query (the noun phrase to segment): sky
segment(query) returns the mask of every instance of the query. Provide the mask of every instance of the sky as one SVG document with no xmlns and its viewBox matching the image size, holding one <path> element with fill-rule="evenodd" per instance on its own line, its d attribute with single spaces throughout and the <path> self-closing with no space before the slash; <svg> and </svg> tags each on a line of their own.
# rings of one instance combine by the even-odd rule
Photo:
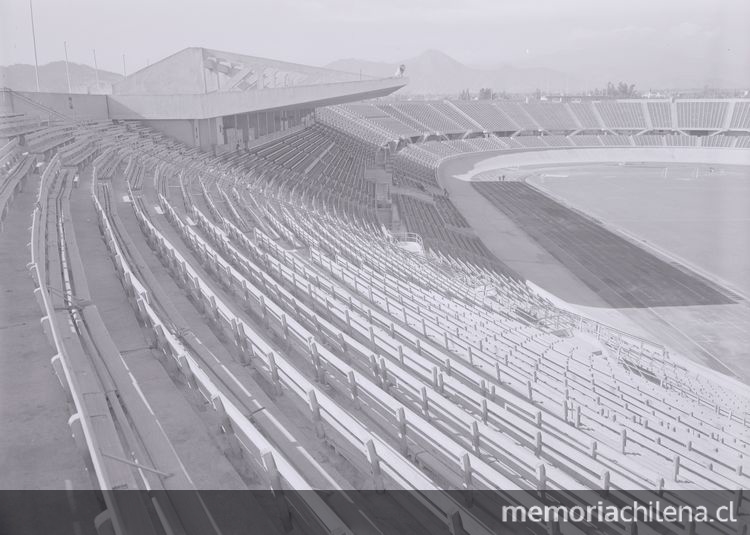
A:
<svg viewBox="0 0 750 535">
<path fill-rule="evenodd" d="M 598 80 L 608 76 L 646 84 L 694 69 L 706 70 L 706 76 L 725 77 L 740 70 L 750 73 L 750 1 L 746 0 L 278 0 L 179 0 L 33 0 L 39 60 L 40 64 L 64 58 L 63 41 L 67 41 L 70 61 L 93 64 L 93 48 L 100 68 L 123 73 L 123 53 L 128 73 L 188 46 L 199 46 L 321 66 L 343 57 L 393 62 L 413 57 L 428 49 L 439 49 L 467 65 L 485 67 L 507 64 L 524 67 L 547 67 Z M 28 0 L 0 0 L 0 64 L 34 63 Z"/>
</svg>

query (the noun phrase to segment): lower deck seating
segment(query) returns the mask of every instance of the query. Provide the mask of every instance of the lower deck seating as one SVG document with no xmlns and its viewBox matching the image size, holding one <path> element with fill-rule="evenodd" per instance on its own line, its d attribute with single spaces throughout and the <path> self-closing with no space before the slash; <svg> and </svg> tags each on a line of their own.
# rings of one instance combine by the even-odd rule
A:
<svg viewBox="0 0 750 535">
<path fill-rule="evenodd" d="M 352 219 L 361 219 L 372 222 L 376 221 L 375 212 L 375 184 L 365 179 L 365 169 L 372 164 L 374 156 L 373 147 L 352 139 L 329 127 L 317 125 L 266 145 L 247 158 L 251 173 L 250 182 L 264 183 L 276 192 L 277 198 L 288 202 L 293 199 L 302 201 L 310 208 L 324 210 Z"/>
<path fill-rule="evenodd" d="M 468 257 L 483 266 L 494 266 L 502 272 L 510 272 L 507 268 L 500 263 L 477 237 L 468 232 L 464 233 L 452 229 L 463 227 L 469 230 L 468 225 L 465 220 L 445 196 L 433 196 L 433 202 L 427 202 L 408 195 L 394 195 L 393 200 L 408 231 L 417 233 L 421 236 L 425 245 L 430 249 L 438 251 L 444 254 L 464 258 Z"/>
<path fill-rule="evenodd" d="M 252 152 L 218 159 L 138 131 L 116 156 L 96 160 L 102 171 L 123 161 L 134 203 L 129 203 L 151 246 L 160 253 L 169 273 L 223 335 L 220 343 L 235 352 L 281 398 L 284 411 L 298 403 L 319 422 L 327 441 L 334 441 L 347 463 L 361 458 L 362 474 L 371 474 L 374 452 L 382 452 L 380 467 L 400 489 L 415 485 L 456 488 L 470 480 L 473 489 L 512 489 L 528 503 L 536 503 L 541 489 L 599 489 L 606 480 L 616 489 L 738 489 L 750 485 L 745 465 L 750 407 L 747 390 L 700 367 L 671 358 L 660 347 L 623 333 L 608 338 L 599 328 L 584 332 L 583 318 L 551 304 L 523 282 L 481 262 L 481 242 L 460 230 L 465 222 L 444 196 L 425 193 L 394 196 L 407 222 L 420 229 L 439 253 L 425 256 L 405 252 L 384 229 L 346 214 L 360 209 L 356 204 L 364 149 L 333 132 L 310 129 Z M 622 289 L 618 304 L 630 298 L 642 305 L 652 288 L 668 298 L 712 299 L 719 291 L 615 237 L 523 183 L 481 183 L 489 199 L 546 243 Z M 246 425 L 257 424 L 239 409 L 230 415 Z M 251 436 L 267 449 L 269 438 L 261 432 Z M 92 134 L 91 147 L 104 146 L 103 135 Z M 680 493 L 665 490 L 669 499 L 682 504 Z M 684 525 L 674 524 L 665 533 L 684 533 Z M 333 428 L 331 413 L 346 424 Z M 355 202 L 343 211 L 333 202 Z M 291 439 L 298 455 L 305 446 Z M 162 216 L 151 219 L 156 204 Z M 297 464 L 302 471 L 314 463 Z"/>
</svg>

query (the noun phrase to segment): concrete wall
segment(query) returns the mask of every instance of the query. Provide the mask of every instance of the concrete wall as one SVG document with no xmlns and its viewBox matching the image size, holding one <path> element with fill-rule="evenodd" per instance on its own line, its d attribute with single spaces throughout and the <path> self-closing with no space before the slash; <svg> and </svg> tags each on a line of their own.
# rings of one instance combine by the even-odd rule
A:
<svg viewBox="0 0 750 535">
<path fill-rule="evenodd" d="M 47 116 L 51 113 L 45 113 L 39 106 L 53 110 L 73 119 L 100 120 L 107 120 L 109 116 L 107 95 L 99 95 L 58 93 L 15 92 L 3 91 L 3 108 L 9 108 L 16 113 L 23 113 L 35 116 Z"/>
<path fill-rule="evenodd" d="M 175 139 L 190 146 L 195 144 L 194 136 L 193 121 L 189 120 L 166 120 L 162 121 L 156 120 L 151 121 L 144 121 L 144 124 L 153 128 L 163 133 L 167 136 Z"/>
<path fill-rule="evenodd" d="M 205 93 L 206 89 L 204 81 L 203 52 L 201 48 L 187 48 L 134 73 L 113 85 L 113 94 L 123 93 L 127 94 L 150 95 L 156 94 L 165 95 L 200 93 Z"/>
<path fill-rule="evenodd" d="M 520 166 L 541 166 L 586 163 L 630 162 L 718 164 L 719 165 L 750 165 L 750 149 L 745 149 L 702 147 L 643 147 L 621 148 L 604 147 L 600 148 L 565 148 L 545 150 L 526 150 L 522 152 L 486 152 L 486 158 L 476 163 L 470 171 L 454 177 L 463 180 L 470 180 L 479 173 L 490 170 Z M 481 153 L 469 153 L 445 160 L 440 164 L 463 157 L 471 157 L 476 159 Z"/>
</svg>

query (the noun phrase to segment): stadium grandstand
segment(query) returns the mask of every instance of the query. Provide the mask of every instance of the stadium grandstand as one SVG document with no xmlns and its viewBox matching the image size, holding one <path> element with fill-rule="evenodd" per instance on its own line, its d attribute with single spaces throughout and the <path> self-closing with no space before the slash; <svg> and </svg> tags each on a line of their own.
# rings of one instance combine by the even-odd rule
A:
<svg viewBox="0 0 750 535">
<path fill-rule="evenodd" d="M 508 532 L 495 506 L 586 505 L 588 490 L 605 504 L 659 501 L 692 506 L 690 490 L 716 490 L 714 507 L 728 500 L 737 511 L 747 509 L 750 390 L 745 376 L 695 362 L 664 341 L 586 315 L 536 286 L 491 249 L 441 179 L 440 166 L 470 155 L 511 155 L 527 161 L 671 161 L 747 163 L 750 152 L 750 102 L 743 100 L 606 100 L 590 102 L 377 101 L 408 83 L 407 78 L 375 78 L 193 47 L 123 78 L 111 95 L 69 95 L 2 90 L 0 129 L 0 198 L 4 276 L 1 308 L 23 311 L 23 322 L 4 334 L 3 344 L 26 357 L 13 364 L 18 380 L 9 408 L 25 415 L 30 403 L 43 408 L 33 425 L 46 425 L 58 445 L 24 450 L 34 431 L 12 422 L 13 439 L 43 470 L 62 472 L 82 488 L 143 490 L 150 500 L 105 491 L 96 505 L 98 533 L 235 533 L 251 519 L 263 533 L 359 534 L 384 524 L 391 533 L 481 535 Z M 698 306 L 733 307 L 745 297 L 679 263 L 665 260 L 525 183 L 517 166 L 470 185 L 615 309 Z M 229 505 L 201 497 L 201 489 L 271 489 L 272 501 L 247 499 L 236 519 L 217 514 Z M 634 533 L 625 522 L 592 527 L 553 521 L 525 526 L 523 533 Z M 636 533 L 730 533 L 730 527 L 674 522 L 657 527 L 641 524 Z M 9 470 L 9 485 L 32 486 L 26 469 Z M 46 365 L 54 371 L 55 385 L 34 370 Z M 183 490 L 178 500 L 159 491 Z"/>
</svg>

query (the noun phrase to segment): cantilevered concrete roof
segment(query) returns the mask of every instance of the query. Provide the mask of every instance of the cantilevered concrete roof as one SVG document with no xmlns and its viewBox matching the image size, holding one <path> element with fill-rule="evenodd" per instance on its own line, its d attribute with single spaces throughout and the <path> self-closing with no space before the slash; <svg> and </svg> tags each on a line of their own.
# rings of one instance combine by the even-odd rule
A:
<svg viewBox="0 0 750 535">
<path fill-rule="evenodd" d="M 407 84 L 407 78 L 375 78 L 358 74 L 203 48 L 187 48 L 130 75 L 113 86 L 113 93 L 110 98 L 110 114 L 113 119 L 201 119 L 271 109 L 337 104 L 387 95 Z"/>
</svg>

